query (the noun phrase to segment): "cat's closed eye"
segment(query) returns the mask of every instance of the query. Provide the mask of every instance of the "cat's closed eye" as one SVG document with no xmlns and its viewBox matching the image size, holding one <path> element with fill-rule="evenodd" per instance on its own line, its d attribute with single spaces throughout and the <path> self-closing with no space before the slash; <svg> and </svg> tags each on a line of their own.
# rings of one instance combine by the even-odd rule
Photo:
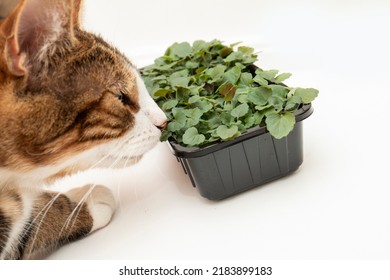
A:
<svg viewBox="0 0 390 280">
<path fill-rule="evenodd" d="M 121 104 L 128 106 L 133 110 L 139 110 L 139 108 L 138 104 L 131 99 L 128 94 L 125 93 L 121 91 L 120 92 L 116 94 L 117 99 L 123 103 Z"/>
</svg>

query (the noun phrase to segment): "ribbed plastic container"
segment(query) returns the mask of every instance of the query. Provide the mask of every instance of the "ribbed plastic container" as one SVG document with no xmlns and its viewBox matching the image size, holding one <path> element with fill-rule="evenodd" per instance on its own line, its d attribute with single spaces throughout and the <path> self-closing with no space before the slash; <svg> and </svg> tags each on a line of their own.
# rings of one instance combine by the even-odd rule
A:
<svg viewBox="0 0 390 280">
<path fill-rule="evenodd" d="M 244 133 L 239 137 L 233 140 L 212 145 L 201 148 L 192 148 L 184 147 L 172 141 L 168 141 L 172 151 L 182 165 L 186 174 L 189 176 L 193 186 L 197 188 L 202 197 L 212 200 L 220 200 L 253 188 L 285 176 L 297 170 L 303 161 L 303 144 L 302 121 L 311 115 L 313 111 L 311 104 L 304 106 L 295 113 L 296 121 L 294 129 L 285 137 L 281 139 L 276 139 L 272 137 L 265 127 L 259 127 L 253 128 Z"/>
</svg>

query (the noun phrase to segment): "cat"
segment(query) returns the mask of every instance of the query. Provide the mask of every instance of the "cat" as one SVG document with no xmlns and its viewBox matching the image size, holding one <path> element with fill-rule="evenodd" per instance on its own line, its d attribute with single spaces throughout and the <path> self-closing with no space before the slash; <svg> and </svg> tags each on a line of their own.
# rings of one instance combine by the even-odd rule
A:
<svg viewBox="0 0 390 280">
<path fill-rule="evenodd" d="M 167 121 L 166 117 L 147 92 L 137 69 L 125 56 L 98 36 L 82 30 L 80 20 L 81 0 L 20 0 L 13 9 L 3 6 L 0 15 L 6 16 L 0 21 L 0 259 L 43 259 L 60 246 L 86 236 L 109 223 L 115 210 L 115 199 L 109 187 L 93 185 L 77 186 L 64 194 L 40 187 L 64 176 L 96 166 L 102 167 L 127 166 L 138 162 L 143 155 L 157 144 Z M 1 3 L 12 5 L 12 0 Z"/>
</svg>

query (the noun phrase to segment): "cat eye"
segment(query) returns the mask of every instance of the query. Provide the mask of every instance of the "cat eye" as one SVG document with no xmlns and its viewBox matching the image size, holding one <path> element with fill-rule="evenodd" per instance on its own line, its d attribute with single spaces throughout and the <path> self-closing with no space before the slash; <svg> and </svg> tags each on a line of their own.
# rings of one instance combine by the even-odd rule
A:
<svg viewBox="0 0 390 280">
<path fill-rule="evenodd" d="M 134 105 L 134 104 L 128 95 L 122 92 L 120 92 L 117 96 L 118 99 L 125 105 L 131 106 Z"/>
</svg>

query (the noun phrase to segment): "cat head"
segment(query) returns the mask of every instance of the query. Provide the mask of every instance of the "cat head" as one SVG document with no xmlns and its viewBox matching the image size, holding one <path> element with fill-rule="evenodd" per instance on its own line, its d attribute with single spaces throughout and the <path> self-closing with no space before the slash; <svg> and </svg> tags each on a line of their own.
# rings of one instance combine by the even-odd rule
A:
<svg viewBox="0 0 390 280">
<path fill-rule="evenodd" d="M 122 167 L 135 162 L 146 152 L 156 145 L 160 137 L 160 130 L 166 125 L 166 117 L 150 97 L 135 66 L 121 53 L 98 36 L 82 30 L 80 26 L 80 0 L 22 0 L 17 6 L 0 24 L 0 175 L 8 180 L 25 176 L 45 179 L 60 174 L 96 166 Z"/>
</svg>

